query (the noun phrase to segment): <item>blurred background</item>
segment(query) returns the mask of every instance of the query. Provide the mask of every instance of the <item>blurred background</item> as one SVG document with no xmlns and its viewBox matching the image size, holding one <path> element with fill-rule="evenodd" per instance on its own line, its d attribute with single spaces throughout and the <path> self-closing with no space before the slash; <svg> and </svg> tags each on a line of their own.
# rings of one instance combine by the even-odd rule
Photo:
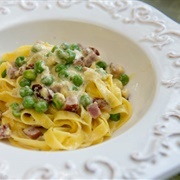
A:
<svg viewBox="0 0 180 180">
<path fill-rule="evenodd" d="M 180 23 L 180 0 L 138 0 L 144 2 L 153 6 L 157 9 L 158 9 L 172 19 L 178 23 Z"/>
<path fill-rule="evenodd" d="M 144 2 L 154 7 L 159 10 L 163 13 L 167 15 L 170 18 L 180 24 L 180 0 L 138 0 Z M 168 179 L 171 180 L 180 180 L 180 171 L 179 169 L 179 174 L 176 175 Z"/>
</svg>

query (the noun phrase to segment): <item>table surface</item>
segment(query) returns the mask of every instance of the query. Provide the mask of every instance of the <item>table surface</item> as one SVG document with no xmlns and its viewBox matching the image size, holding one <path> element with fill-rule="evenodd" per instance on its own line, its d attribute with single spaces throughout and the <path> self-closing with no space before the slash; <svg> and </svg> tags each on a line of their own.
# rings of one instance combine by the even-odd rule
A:
<svg viewBox="0 0 180 180">
<path fill-rule="evenodd" d="M 144 2 L 151 5 L 165 14 L 172 19 L 178 23 L 180 23 L 180 0 L 138 0 Z"/>
<path fill-rule="evenodd" d="M 138 0 L 144 2 L 154 7 L 159 10 L 170 18 L 178 23 L 180 23 L 180 0 Z M 174 176 L 175 177 L 171 177 L 170 180 L 180 180 L 180 171 L 179 174 Z"/>
</svg>

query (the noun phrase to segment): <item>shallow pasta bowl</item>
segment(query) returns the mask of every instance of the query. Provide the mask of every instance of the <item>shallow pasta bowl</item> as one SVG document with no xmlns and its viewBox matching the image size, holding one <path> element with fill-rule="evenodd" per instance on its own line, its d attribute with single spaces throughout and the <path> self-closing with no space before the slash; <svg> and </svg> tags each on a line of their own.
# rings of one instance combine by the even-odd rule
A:
<svg viewBox="0 0 180 180">
<path fill-rule="evenodd" d="M 0 177 L 5 178 L 45 178 L 49 179 L 64 178 L 99 178 L 119 179 L 126 178 L 131 179 L 138 178 L 165 178 L 179 171 L 180 165 L 180 152 L 179 145 L 180 127 L 179 120 L 180 116 L 179 97 L 180 80 L 179 75 L 179 54 L 180 29 L 178 24 L 177 24 L 155 9 L 145 4 L 135 1 L 124 0 L 104 1 L 93 1 L 89 0 L 85 1 L 80 0 L 74 1 L 2 1 L 0 4 L 0 55 L 8 51 L 12 51 L 18 47 L 25 44 L 33 44 L 36 40 L 41 40 L 56 44 L 60 42 L 79 42 L 85 45 L 96 47 L 101 53 L 102 58 L 108 62 L 114 62 L 123 65 L 127 73 L 131 75 L 130 83 L 127 86 L 130 92 L 130 99 L 133 109 L 133 114 L 130 120 L 126 124 L 113 134 L 111 138 L 100 144 L 86 148 L 72 151 L 44 152 L 33 151 L 16 148 L 3 143 L 0 144 L 1 151 L 0 160 Z"/>
</svg>

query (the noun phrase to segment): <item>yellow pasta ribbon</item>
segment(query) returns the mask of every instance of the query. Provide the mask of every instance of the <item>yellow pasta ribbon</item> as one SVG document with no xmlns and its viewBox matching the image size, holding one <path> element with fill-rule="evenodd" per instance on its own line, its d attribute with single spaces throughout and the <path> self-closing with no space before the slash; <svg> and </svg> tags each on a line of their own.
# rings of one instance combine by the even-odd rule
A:
<svg viewBox="0 0 180 180">
<path fill-rule="evenodd" d="M 47 129 L 51 127 L 52 126 L 54 126 L 54 124 L 52 120 L 53 119 L 50 119 L 48 115 L 43 113 L 39 113 L 32 109 L 26 109 L 22 111 L 21 116 L 21 120 L 24 124 L 29 125 L 41 126 Z"/>
<path fill-rule="evenodd" d="M 29 45 L 25 45 L 27 46 L 22 46 L 20 47 L 15 51 L 11 53 L 7 53 L 2 56 L 2 60 L 5 61 L 7 61 L 11 63 L 14 61 L 15 61 L 16 58 L 20 56 L 25 56 L 26 57 L 30 55 L 31 47 L 33 46 Z"/>
</svg>

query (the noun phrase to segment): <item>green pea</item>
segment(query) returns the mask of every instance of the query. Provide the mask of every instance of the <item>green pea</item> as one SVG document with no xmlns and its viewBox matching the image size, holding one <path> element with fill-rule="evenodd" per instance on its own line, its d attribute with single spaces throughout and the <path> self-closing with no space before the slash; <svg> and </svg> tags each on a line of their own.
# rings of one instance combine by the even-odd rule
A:
<svg viewBox="0 0 180 180">
<path fill-rule="evenodd" d="M 82 106 L 86 108 L 86 107 L 92 103 L 92 98 L 86 94 L 85 94 L 81 96 L 80 99 L 80 104 L 84 105 Z"/>
<path fill-rule="evenodd" d="M 34 97 L 30 96 L 26 96 L 23 98 L 22 105 L 25 106 L 23 107 L 27 109 L 32 108 L 34 107 L 35 101 Z"/>
<path fill-rule="evenodd" d="M 24 56 L 21 56 L 17 57 L 15 61 L 15 65 L 18 67 L 20 67 L 24 64 L 26 63 L 25 58 Z"/>
<path fill-rule="evenodd" d="M 34 104 L 35 111 L 40 112 L 38 113 L 43 113 L 47 111 L 48 109 L 48 104 L 45 100 L 42 100 L 38 101 L 38 102 Z"/>
<path fill-rule="evenodd" d="M 18 103 L 12 103 L 10 106 L 12 110 L 20 110 L 20 107 Z"/>
<path fill-rule="evenodd" d="M 21 113 L 20 107 L 18 103 L 14 103 L 9 106 L 11 107 L 13 116 L 18 117 L 20 117 Z"/>
<path fill-rule="evenodd" d="M 105 70 L 107 66 L 106 62 L 102 61 L 99 61 L 96 63 L 97 67 L 103 68 Z"/>
<path fill-rule="evenodd" d="M 21 111 L 12 110 L 12 112 L 13 116 L 18 117 L 20 117 L 21 113 Z"/>
<path fill-rule="evenodd" d="M 45 66 L 44 61 L 40 60 L 38 60 L 34 65 L 34 69 L 37 73 L 41 73 L 45 70 Z"/>
<path fill-rule="evenodd" d="M 59 46 L 55 45 L 52 49 L 51 51 L 52 53 L 56 51 L 55 50 L 59 49 Z"/>
<path fill-rule="evenodd" d="M 67 59 L 68 58 L 68 54 L 62 49 L 58 49 L 57 51 L 56 49 L 56 54 L 59 59 Z"/>
<path fill-rule="evenodd" d="M 78 45 L 79 44 L 74 43 L 70 45 L 70 49 L 73 50 L 78 50 L 79 52 L 80 49 Z"/>
<path fill-rule="evenodd" d="M 75 52 L 71 51 L 73 50 L 67 49 L 66 51 L 62 49 L 58 49 L 56 52 L 56 54 L 58 58 L 63 60 L 67 63 L 72 63 L 75 58 L 76 55 Z"/>
<path fill-rule="evenodd" d="M 6 69 L 1 73 L 1 77 L 4 78 L 6 77 L 7 73 Z"/>
<path fill-rule="evenodd" d="M 55 71 L 58 72 L 62 71 L 63 70 L 67 69 L 67 66 L 64 64 L 57 64 L 55 68 Z"/>
<path fill-rule="evenodd" d="M 32 52 L 35 53 L 36 53 L 42 50 L 42 48 L 40 44 L 35 44 L 31 49 Z"/>
<path fill-rule="evenodd" d="M 31 80 L 29 80 L 25 78 L 23 78 L 19 83 L 20 86 L 23 87 L 27 86 L 31 86 Z"/>
<path fill-rule="evenodd" d="M 45 84 L 46 86 L 50 86 L 53 82 L 54 81 L 54 77 L 52 75 L 48 75 L 46 76 L 41 79 L 41 83 Z"/>
<path fill-rule="evenodd" d="M 66 51 L 68 55 L 68 58 L 66 60 L 67 63 L 72 63 L 76 56 L 76 53 L 73 51 L 69 49 L 66 50 L 68 51 Z"/>
<path fill-rule="evenodd" d="M 120 114 L 121 113 L 116 113 L 118 114 L 110 114 L 110 118 L 109 119 L 113 121 L 119 121 L 121 117 Z"/>
<path fill-rule="evenodd" d="M 71 46 L 67 43 L 65 42 L 61 44 L 60 47 L 61 48 L 65 50 L 69 49 L 70 47 Z"/>
<path fill-rule="evenodd" d="M 56 93 L 53 97 L 53 104 L 58 110 L 62 109 L 63 105 L 64 105 L 63 101 L 59 98 L 57 94 Z"/>
<path fill-rule="evenodd" d="M 124 74 L 121 74 L 119 78 L 119 79 L 122 83 L 124 87 L 126 84 L 128 84 L 129 80 L 129 79 L 128 75 Z"/>
<path fill-rule="evenodd" d="M 33 95 L 33 90 L 28 86 L 24 86 L 26 87 L 21 87 L 19 92 L 21 97 L 23 97 Z"/>
<path fill-rule="evenodd" d="M 79 75 L 75 75 L 72 77 L 72 81 L 74 85 L 78 87 L 82 85 L 83 81 L 82 77 Z"/>
<path fill-rule="evenodd" d="M 23 77 L 27 79 L 32 81 L 36 79 L 37 75 L 36 71 L 33 69 L 27 69 L 29 70 L 25 70 L 23 73 Z"/>
<path fill-rule="evenodd" d="M 61 78 L 65 78 L 69 77 L 69 75 L 67 71 L 66 70 L 62 70 L 58 73 L 58 77 Z"/>
</svg>

